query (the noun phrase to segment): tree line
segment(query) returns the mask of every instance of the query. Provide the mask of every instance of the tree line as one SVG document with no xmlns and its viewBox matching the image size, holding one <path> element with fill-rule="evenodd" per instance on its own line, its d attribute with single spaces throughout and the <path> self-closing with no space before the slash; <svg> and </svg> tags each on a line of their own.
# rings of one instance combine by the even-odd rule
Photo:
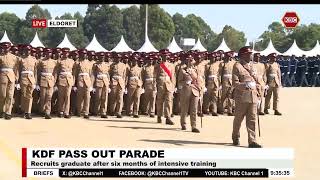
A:
<svg viewBox="0 0 320 180">
<path fill-rule="evenodd" d="M 78 28 L 53 28 L 37 29 L 31 28 L 31 20 L 37 18 L 53 19 L 49 11 L 35 4 L 28 10 L 24 19 L 20 19 L 16 14 L 5 12 L 0 14 L 0 34 L 1 38 L 5 30 L 6 30 L 9 37 L 14 44 L 27 43 L 31 42 L 37 30 L 40 39 L 46 47 L 56 47 L 62 40 L 65 32 L 73 45 L 78 48 L 84 48 L 90 41 L 95 33 L 98 40 L 106 49 L 110 50 L 116 46 L 122 34 L 130 47 L 135 50 L 139 49 L 143 44 L 145 40 L 145 5 L 136 6 L 134 5 L 127 8 L 121 9 L 114 5 L 102 4 L 89 4 L 84 18 L 79 12 L 72 14 L 66 13 L 59 17 L 54 17 L 54 19 L 78 19 Z M 214 32 L 208 24 L 200 17 L 193 14 L 188 14 L 185 18 L 182 14 L 177 13 L 172 16 L 158 5 L 148 5 L 148 35 L 150 40 L 157 49 L 166 48 L 174 37 L 179 44 L 181 38 L 191 38 L 200 39 L 203 45 L 210 51 L 216 50 L 224 37 L 227 44 L 231 49 L 236 51 L 246 44 L 247 39 L 244 32 L 238 30 L 229 25 L 225 25 L 221 33 Z M 294 29 L 287 29 L 279 22 L 273 22 L 267 27 L 269 28 L 260 35 L 261 40 L 255 44 L 255 49 L 262 50 L 267 47 L 270 37 L 276 49 L 282 52 L 286 51 L 291 45 L 295 38 L 299 47 L 304 50 L 309 50 L 313 48 L 317 40 L 320 40 L 320 24 L 301 25 Z"/>
</svg>

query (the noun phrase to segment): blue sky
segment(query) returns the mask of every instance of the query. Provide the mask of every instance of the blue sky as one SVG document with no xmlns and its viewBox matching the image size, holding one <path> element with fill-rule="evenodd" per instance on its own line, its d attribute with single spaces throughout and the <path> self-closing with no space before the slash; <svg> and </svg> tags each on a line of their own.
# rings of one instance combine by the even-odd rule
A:
<svg viewBox="0 0 320 180">
<path fill-rule="evenodd" d="M 247 39 L 251 41 L 258 38 L 267 28 L 269 24 L 274 21 L 280 21 L 285 12 L 290 11 L 296 11 L 300 19 L 300 24 L 320 23 L 320 5 L 218 5 L 214 4 L 200 5 L 194 4 L 190 5 L 186 4 L 175 5 L 171 4 L 169 5 L 159 5 L 172 15 L 177 12 L 185 16 L 192 13 L 203 18 L 211 27 L 214 32 L 219 33 L 225 25 L 230 25 L 239 30 L 245 32 Z M 84 15 L 88 5 L 74 5 L 76 4 L 69 5 L 63 4 L 65 5 L 39 5 L 42 7 L 48 9 L 53 17 L 60 16 L 66 12 L 70 12 L 73 13 L 77 11 Z M 32 5 L 0 5 L 0 13 L 7 11 L 16 14 L 23 19 L 27 11 Z M 120 8 L 124 8 L 131 5 L 119 5 Z"/>
</svg>

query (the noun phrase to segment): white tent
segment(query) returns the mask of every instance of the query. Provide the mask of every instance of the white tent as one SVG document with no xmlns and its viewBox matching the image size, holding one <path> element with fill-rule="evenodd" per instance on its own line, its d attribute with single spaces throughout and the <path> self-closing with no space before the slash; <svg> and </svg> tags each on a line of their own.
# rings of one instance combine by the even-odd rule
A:
<svg viewBox="0 0 320 180">
<path fill-rule="evenodd" d="M 111 50 L 112 51 L 118 52 L 122 52 L 135 51 L 133 50 L 128 46 L 123 37 L 122 35 L 120 41 L 116 46 L 116 47 Z"/>
<path fill-rule="evenodd" d="M 101 52 L 101 51 L 104 52 L 108 51 L 97 41 L 95 34 L 94 35 L 91 42 L 87 45 L 86 49 L 90 51 Z"/>
<path fill-rule="evenodd" d="M 296 41 L 295 39 L 292 45 L 287 51 L 282 54 L 284 55 L 291 56 L 293 55 L 298 56 L 307 55 L 307 52 L 302 50 L 297 46 Z"/>
<path fill-rule="evenodd" d="M 231 51 L 229 47 L 227 45 L 224 39 L 225 38 L 223 38 L 221 43 L 217 49 L 214 51 L 218 51 L 221 50 L 225 52 Z"/>
<path fill-rule="evenodd" d="M 267 48 L 262 51 L 258 52 L 262 55 L 267 56 L 272 53 L 277 53 L 278 55 L 281 54 L 281 53 L 277 51 L 274 47 L 272 42 L 270 38 L 270 40 L 268 44 Z"/>
<path fill-rule="evenodd" d="M 250 46 L 250 43 L 248 39 L 245 44 L 245 46 Z"/>
<path fill-rule="evenodd" d="M 182 51 L 182 50 L 178 45 L 176 42 L 174 36 L 172 40 L 172 41 L 168 47 L 167 48 L 170 52 L 174 53 Z"/>
<path fill-rule="evenodd" d="M 136 51 L 139 52 L 158 52 L 158 50 L 153 46 L 148 37 L 148 25 L 147 27 L 148 23 L 148 5 L 146 5 L 146 15 L 145 30 L 145 41 L 141 48 Z"/>
<path fill-rule="evenodd" d="M 203 46 L 199 38 L 198 39 L 196 43 L 192 49 L 190 50 L 199 50 L 200 52 L 207 51 Z"/>
<path fill-rule="evenodd" d="M 41 41 L 40 40 L 38 36 L 37 31 L 33 39 L 30 44 L 32 47 L 45 47 Z"/>
<path fill-rule="evenodd" d="M 306 56 L 315 56 L 320 55 L 320 47 L 318 39 L 317 42 L 313 49 L 312 49 L 309 51 L 304 52 L 306 53 Z"/>
<path fill-rule="evenodd" d="M 5 42 L 10 42 L 12 45 L 12 43 L 8 37 L 6 31 L 5 31 L 3 36 L 0 41 L 0 43 Z"/>
<path fill-rule="evenodd" d="M 56 47 L 61 48 L 68 48 L 72 51 L 77 49 L 72 45 L 67 36 L 67 34 L 65 34 L 63 41 Z"/>
</svg>

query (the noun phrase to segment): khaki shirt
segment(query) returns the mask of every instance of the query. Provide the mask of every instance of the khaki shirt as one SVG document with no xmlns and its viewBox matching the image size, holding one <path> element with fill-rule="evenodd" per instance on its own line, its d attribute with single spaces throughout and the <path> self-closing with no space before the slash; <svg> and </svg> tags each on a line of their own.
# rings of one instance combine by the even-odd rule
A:
<svg viewBox="0 0 320 180">
<path fill-rule="evenodd" d="M 127 75 L 128 80 L 127 81 L 127 85 L 129 88 L 133 88 L 142 87 L 142 77 L 141 72 L 142 74 L 142 68 L 137 65 L 133 66 L 132 66 L 128 68 Z"/>
<path fill-rule="evenodd" d="M 20 65 L 19 69 L 20 73 L 20 84 L 27 85 L 35 85 L 37 81 L 37 71 L 38 61 L 35 57 L 28 55 L 30 56 L 24 57 L 19 58 Z"/>
<path fill-rule="evenodd" d="M 222 62 L 220 63 L 221 73 L 221 81 L 222 87 L 231 87 L 232 85 L 232 74 L 234 63 L 233 61 L 228 61 L 230 62 Z"/>
<path fill-rule="evenodd" d="M 109 87 L 110 77 L 109 72 L 110 74 L 110 63 L 106 62 L 103 62 L 99 63 L 95 63 L 93 67 L 93 71 L 95 79 L 95 87 L 105 87 L 103 86 Z"/>
<path fill-rule="evenodd" d="M 153 65 L 148 65 L 144 67 L 143 66 L 142 72 L 143 86 L 145 89 L 146 90 L 150 90 L 155 91 L 156 89 L 156 81 L 155 66 Z"/>
<path fill-rule="evenodd" d="M 219 61 L 215 61 L 215 62 L 207 64 L 205 68 L 205 75 L 207 79 L 206 80 L 206 85 L 207 89 L 216 89 L 220 87 L 221 79 L 220 80 L 221 74 L 221 70 L 222 70 L 220 66 L 220 62 Z"/>
<path fill-rule="evenodd" d="M 93 75 L 92 70 L 93 63 L 87 59 L 77 62 L 75 70 L 76 70 L 77 84 L 78 87 L 92 87 L 92 84 L 94 79 Z"/>
<path fill-rule="evenodd" d="M 74 69 L 75 63 L 72 59 L 66 58 L 68 59 L 63 60 L 59 60 L 58 63 L 58 85 L 61 86 L 74 86 L 75 82 L 74 83 L 75 75 Z"/>
<path fill-rule="evenodd" d="M 38 76 L 38 80 L 41 82 L 38 84 L 42 87 L 53 87 L 55 84 L 57 77 L 57 68 L 56 70 L 57 61 L 54 60 L 50 58 L 48 59 L 43 59 L 39 61 Z"/>
<path fill-rule="evenodd" d="M 156 75 L 157 89 L 163 89 L 168 91 L 173 92 L 175 87 L 175 81 L 174 74 L 175 68 L 172 63 L 166 62 L 163 64 L 168 68 L 172 75 L 172 78 L 170 78 L 168 74 L 167 74 L 163 68 L 161 68 L 160 64 L 157 64 L 156 69 Z"/>
<path fill-rule="evenodd" d="M 200 84 L 201 82 L 201 78 L 195 67 L 184 67 L 179 71 L 178 82 L 179 85 L 182 86 L 181 92 L 183 95 L 183 91 L 187 89 L 191 88 L 192 92 L 194 96 L 198 97 L 200 96 L 200 92 L 202 89 Z"/>
<path fill-rule="evenodd" d="M 121 62 L 117 63 L 113 63 L 111 66 L 110 74 L 111 80 L 111 84 L 112 86 L 116 86 L 118 85 L 123 89 L 125 89 L 125 85 L 127 81 L 127 76 L 126 78 L 127 72 L 127 65 Z"/>
<path fill-rule="evenodd" d="M 272 63 L 267 63 L 266 66 L 267 82 L 270 87 L 279 87 L 283 86 L 281 84 L 281 73 L 279 64 L 276 62 Z"/>
<path fill-rule="evenodd" d="M 256 71 L 257 72 L 255 72 L 257 76 L 257 80 L 260 85 L 264 87 L 266 84 L 267 79 L 266 72 L 266 68 L 265 64 L 258 62 L 253 62 L 253 65 Z"/>
<path fill-rule="evenodd" d="M 17 57 L 9 52 L 9 53 L 0 56 L 0 77 L 1 77 L 0 81 L 4 80 L 6 79 L 2 79 L 2 77 L 6 77 L 8 78 L 10 82 L 14 82 L 18 80 L 19 76 L 18 65 L 19 67 L 19 62 Z"/>
</svg>

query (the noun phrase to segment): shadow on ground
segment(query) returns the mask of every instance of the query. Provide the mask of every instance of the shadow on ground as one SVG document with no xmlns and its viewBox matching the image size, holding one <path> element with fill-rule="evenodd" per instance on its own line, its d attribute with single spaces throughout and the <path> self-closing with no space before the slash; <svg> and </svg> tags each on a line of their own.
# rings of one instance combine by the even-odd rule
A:
<svg viewBox="0 0 320 180">
<path fill-rule="evenodd" d="M 156 140 L 144 139 L 142 139 L 137 141 L 141 141 L 147 142 L 160 143 L 164 143 L 171 144 L 179 146 L 183 146 L 189 144 L 200 144 L 213 145 L 230 146 L 235 147 L 231 144 L 233 143 L 220 143 L 208 142 L 196 141 L 180 140 Z M 236 146 L 239 147 L 246 148 L 246 146 Z"/>
</svg>

